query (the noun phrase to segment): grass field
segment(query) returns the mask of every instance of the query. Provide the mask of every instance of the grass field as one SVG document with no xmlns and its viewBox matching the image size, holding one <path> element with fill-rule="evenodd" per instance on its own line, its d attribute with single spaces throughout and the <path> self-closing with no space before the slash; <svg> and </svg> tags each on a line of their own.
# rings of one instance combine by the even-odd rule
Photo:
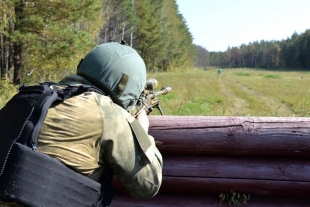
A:
<svg viewBox="0 0 310 207">
<path fill-rule="evenodd" d="M 310 72 L 298 71 L 282 71 L 249 69 L 223 69 L 222 73 L 218 79 L 215 68 L 207 68 L 207 70 L 193 70 L 175 73 L 150 73 L 147 77 L 153 77 L 157 79 L 159 83 L 158 90 L 163 86 L 172 86 L 172 91 L 168 94 L 160 97 L 161 105 L 165 115 L 225 116 L 253 116 L 296 117 L 306 117 L 310 115 Z M 159 114 L 156 109 L 152 114 Z"/>
<path fill-rule="evenodd" d="M 159 97 L 161 107 L 165 115 L 208 116 L 253 116 L 296 117 L 305 117 L 310 116 L 310 72 L 300 71 L 279 71 L 251 69 L 224 69 L 219 78 L 216 73 L 216 68 L 207 68 L 207 70 L 198 69 L 181 72 L 155 73 L 149 73 L 147 77 L 153 77 L 157 79 L 160 84 L 156 90 L 160 90 L 162 86 L 171 86 L 172 90 L 169 94 Z M 0 84 L 0 109 L 6 102 L 6 101 L 16 93 L 17 87 L 7 84 Z M 159 114 L 158 110 L 154 110 L 153 115 Z"/>
</svg>

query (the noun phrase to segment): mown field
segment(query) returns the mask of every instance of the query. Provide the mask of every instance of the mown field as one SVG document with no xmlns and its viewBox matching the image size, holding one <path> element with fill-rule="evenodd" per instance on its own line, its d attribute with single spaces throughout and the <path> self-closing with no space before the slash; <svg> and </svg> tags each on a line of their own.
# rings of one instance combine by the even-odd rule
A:
<svg viewBox="0 0 310 207">
<path fill-rule="evenodd" d="M 163 86 L 172 86 L 172 91 L 168 94 L 160 97 L 161 103 L 161 107 L 166 115 L 173 115 L 216 116 L 263 116 L 286 117 L 305 117 L 310 116 L 310 71 L 284 71 L 249 69 L 223 69 L 222 73 L 219 77 L 216 73 L 216 68 L 207 68 L 207 70 L 199 69 L 175 73 L 160 73 L 148 74 L 148 77 L 153 77 L 157 79 L 159 83 L 158 90 Z M 153 114 L 159 114 L 156 109 Z"/>
<path fill-rule="evenodd" d="M 165 115 L 207 116 L 248 116 L 305 117 L 310 116 L 310 71 L 284 71 L 249 69 L 223 69 L 222 73 L 219 77 L 216 73 L 216 68 L 207 68 L 207 70 L 197 69 L 189 70 L 182 72 L 154 73 L 149 73 L 147 77 L 152 77 L 158 79 L 159 85 L 156 90 L 160 90 L 162 86 L 171 86 L 172 90 L 169 94 L 160 96 L 160 105 Z M 17 87 L 2 82 L 0 85 L 0 109 L 4 105 L 9 98 L 16 92 Z M 159 115 L 158 111 L 154 109 L 153 115 Z"/>
</svg>

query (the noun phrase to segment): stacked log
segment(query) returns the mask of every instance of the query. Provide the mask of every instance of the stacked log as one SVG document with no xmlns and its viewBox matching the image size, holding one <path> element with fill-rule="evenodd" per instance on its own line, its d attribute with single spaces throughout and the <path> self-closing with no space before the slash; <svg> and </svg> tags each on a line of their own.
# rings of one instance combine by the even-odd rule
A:
<svg viewBox="0 0 310 207">
<path fill-rule="evenodd" d="M 155 139 L 164 159 L 163 176 L 163 183 L 158 195 L 151 199 L 145 200 L 140 200 L 130 197 L 116 178 L 113 182 L 118 191 L 111 206 L 219 206 L 221 194 L 227 195 L 233 192 L 251 197 L 247 202 L 248 206 L 310 206 L 310 118 L 282 117 L 232 117 L 150 116 L 150 133 Z M 229 206 L 227 201 L 222 201 L 221 206 Z"/>
</svg>

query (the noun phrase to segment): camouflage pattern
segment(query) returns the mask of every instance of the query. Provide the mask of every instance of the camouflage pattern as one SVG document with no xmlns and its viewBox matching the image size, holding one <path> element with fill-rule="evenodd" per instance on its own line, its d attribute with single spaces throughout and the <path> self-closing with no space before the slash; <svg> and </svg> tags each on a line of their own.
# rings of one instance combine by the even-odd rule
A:
<svg viewBox="0 0 310 207">
<path fill-rule="evenodd" d="M 151 164 L 143 165 L 139 163 L 138 157 L 141 150 L 127 120 L 130 114 L 118 105 L 112 102 L 111 98 L 92 92 L 87 92 L 80 95 L 68 99 L 63 103 L 50 108 L 42 128 L 39 138 L 38 150 L 42 152 L 58 159 L 75 170 L 97 181 L 108 166 L 113 168 L 114 172 L 122 183 L 133 196 L 140 198 L 148 198 L 154 196 L 158 191 L 161 184 L 162 176 L 162 157 L 155 145 L 154 138 L 145 133 L 145 137 L 139 137 L 139 139 L 150 139 L 152 143 L 150 151 L 154 153 L 154 158 Z M 85 80 L 79 76 L 69 76 L 60 82 L 63 84 L 72 84 L 85 83 Z"/>
<path fill-rule="evenodd" d="M 87 92 L 82 94 L 68 99 L 63 103 L 54 106 L 50 108 L 41 130 L 39 137 L 38 150 L 55 158 L 61 161 L 76 171 L 97 181 L 105 171 L 108 166 L 113 168 L 115 174 L 123 184 L 131 195 L 138 198 L 149 198 L 154 196 L 158 191 L 162 181 L 162 157 L 155 145 L 154 138 L 146 134 L 138 140 L 149 139 L 152 144 L 148 151 L 154 154 L 151 164 L 144 165 L 140 163 L 138 157 L 141 152 L 137 139 L 134 134 L 127 120 L 130 114 L 118 105 L 112 102 L 111 98 L 92 92 Z M 64 78 L 60 83 L 63 85 L 86 84 L 91 84 L 80 76 L 71 75 Z M 0 207 L 4 207 L 15 206 L 19 207 L 23 206 L 15 203 L 4 203 L 0 201 Z M 56 88 L 64 86 L 57 85 Z"/>
</svg>

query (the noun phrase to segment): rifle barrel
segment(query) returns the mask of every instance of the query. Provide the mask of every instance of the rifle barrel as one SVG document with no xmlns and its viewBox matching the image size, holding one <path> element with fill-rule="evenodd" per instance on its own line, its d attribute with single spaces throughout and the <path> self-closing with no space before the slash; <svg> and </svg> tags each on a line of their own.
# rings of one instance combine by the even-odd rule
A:
<svg viewBox="0 0 310 207">
<path fill-rule="evenodd" d="M 168 93 L 172 90 L 171 87 L 164 87 L 159 91 L 154 93 L 154 95 L 155 97 L 160 95 L 164 95 Z"/>
</svg>

